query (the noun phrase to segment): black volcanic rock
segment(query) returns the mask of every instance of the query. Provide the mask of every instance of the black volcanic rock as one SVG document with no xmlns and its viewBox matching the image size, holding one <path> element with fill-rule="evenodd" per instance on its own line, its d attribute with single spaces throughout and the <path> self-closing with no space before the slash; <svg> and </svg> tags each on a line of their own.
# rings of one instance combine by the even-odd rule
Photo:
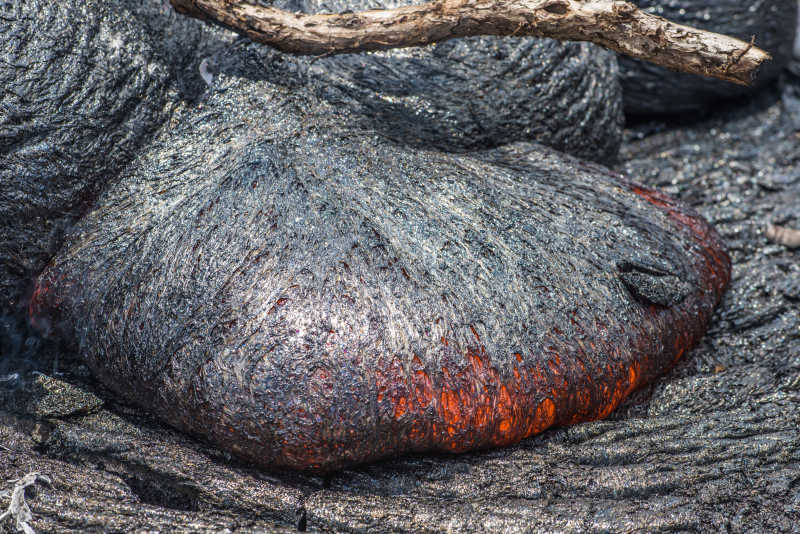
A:
<svg viewBox="0 0 800 534">
<path fill-rule="evenodd" d="M 422 455 L 382 461 L 323 477 L 293 473 L 268 473 L 236 463 L 230 456 L 158 423 L 139 408 L 126 405 L 90 377 L 87 369 L 74 354 L 45 347 L 31 360 L 36 372 L 20 373 L 24 389 L 11 391 L 0 380 L 0 494 L 14 485 L 10 481 L 34 470 L 52 477 L 54 484 L 32 488 L 26 493 L 37 532 L 69 533 L 158 531 L 182 533 L 234 532 L 238 533 L 295 532 L 302 526 L 309 532 L 651 532 L 794 532 L 800 523 L 798 473 L 800 466 L 800 311 L 797 288 L 800 271 L 797 253 L 768 242 L 762 233 L 766 222 L 799 227 L 797 199 L 800 194 L 800 146 L 790 110 L 772 87 L 755 100 L 692 124 L 641 123 L 629 136 L 622 153 L 622 171 L 689 204 L 715 225 L 728 245 L 733 262 L 733 281 L 706 335 L 672 372 L 636 394 L 606 420 L 553 429 L 513 447 L 456 455 Z M 98 394 L 106 403 L 97 413 L 43 419 L 27 409 L 36 395 L 36 379 L 41 373 L 54 374 L 77 388 Z M 8 497 L 0 496 L 0 508 L 8 505 Z"/>
<path fill-rule="evenodd" d="M 420 149 L 420 144 L 455 150 L 498 145 L 504 122 L 536 125 L 549 117 L 547 140 L 585 155 L 589 145 L 608 158 L 614 151 L 618 112 L 613 69 L 598 69 L 593 47 L 526 40 L 521 48 L 484 40 L 444 45 L 417 56 L 395 52 L 347 60 L 292 58 L 241 41 L 210 57 L 199 58 L 221 45 L 192 26 L 186 32 L 155 4 L 10 6 L 6 32 L 18 44 L 7 68 L 9 180 L 5 181 L 9 249 L 27 265 L 9 275 L 13 300 L 55 247 L 27 249 L 26 241 L 42 241 L 41 219 L 69 227 L 65 244 L 37 283 L 30 309 L 33 324 L 57 327 L 108 387 L 168 421 L 262 466 L 330 469 L 411 451 L 459 451 L 509 444 L 550 426 L 607 416 L 629 392 L 665 371 L 701 335 L 728 279 L 728 260 L 714 234 L 699 218 L 663 196 L 536 145 L 512 145 L 467 156 Z M 493 134 L 471 145 L 452 137 L 474 119 Z M 209 90 L 178 91 L 190 65 L 201 75 Z M 478 111 L 465 106 L 474 73 Z M 513 99 L 541 114 L 532 117 L 509 105 Z M 76 62 L 70 47 L 84 47 L 91 58 Z M 36 157 L 52 159 L 54 174 L 45 174 Z M 509 140 L 536 135 L 508 126 Z M 594 108 L 604 117 L 586 137 Z M 383 101 L 402 102 L 402 107 L 385 113 Z M 65 83 L 36 84 L 58 73 Z M 46 198 L 46 207 L 22 209 Z M 34 130 L 17 127 L 27 117 Z"/>
<path fill-rule="evenodd" d="M 771 243 L 762 235 L 765 222 L 800 227 L 796 201 L 800 192 L 800 150 L 796 130 L 778 92 L 770 89 L 755 101 L 698 123 L 661 125 L 644 123 L 631 132 L 621 155 L 623 171 L 688 202 L 716 225 L 731 252 L 734 278 L 704 338 L 671 372 L 630 398 L 606 420 L 552 429 L 512 447 L 455 455 L 413 455 L 345 470 L 325 477 L 294 473 L 269 473 L 237 464 L 227 455 L 156 422 L 141 409 L 124 405 L 89 378 L 86 368 L 63 352 L 41 352 L 36 359 L 39 372 L 52 373 L 55 357 L 63 380 L 104 397 L 107 406 L 95 414 L 42 421 L 26 411 L 29 397 L 38 393 L 33 375 L 30 389 L 13 394 L 0 386 L 0 492 L 13 486 L 8 481 L 35 470 L 54 478 L 51 487 L 40 486 L 28 496 L 37 532 L 99 533 L 157 530 L 186 533 L 295 531 L 304 517 L 307 532 L 565 532 L 688 531 L 793 532 L 800 519 L 800 490 L 795 483 L 800 463 L 800 311 L 796 283 L 800 276 L 797 252 Z"/>
<path fill-rule="evenodd" d="M 623 56 L 619 57 L 620 76 L 623 89 L 625 114 L 630 115 L 647 115 L 694 112 L 711 108 L 721 99 L 751 94 L 775 80 L 790 60 L 796 30 L 798 4 L 796 0 L 713 0 L 709 1 L 691 0 L 635 0 L 635 4 L 646 11 L 678 23 L 736 37 L 749 42 L 753 37 L 757 46 L 768 51 L 774 58 L 762 67 L 753 87 L 749 88 L 709 78 L 674 72 L 647 62 Z"/>
<path fill-rule="evenodd" d="M 215 86 L 198 108 L 178 113 L 79 222 L 36 287 L 34 311 L 54 314 L 98 378 L 120 395 L 152 411 L 162 419 L 263 466 L 329 469 L 412 451 L 459 451 L 508 444 L 551 426 L 606 416 L 628 393 L 662 373 L 700 337 L 728 279 L 728 260 L 713 231 L 696 215 L 662 195 L 538 145 L 515 145 L 467 156 L 409 148 L 357 127 L 361 122 L 316 95 L 282 55 L 249 44 L 217 58 Z"/>
</svg>

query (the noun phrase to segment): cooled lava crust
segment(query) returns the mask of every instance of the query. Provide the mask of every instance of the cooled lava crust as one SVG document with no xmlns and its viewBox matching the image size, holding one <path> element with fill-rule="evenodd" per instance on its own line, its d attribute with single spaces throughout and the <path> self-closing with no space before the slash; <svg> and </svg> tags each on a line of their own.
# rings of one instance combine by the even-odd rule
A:
<svg viewBox="0 0 800 534">
<path fill-rule="evenodd" d="M 716 232 L 699 215 L 664 194 L 635 184 L 596 165 L 586 164 L 537 145 L 519 144 L 469 157 L 402 149 L 367 134 L 348 134 L 307 121 L 296 136 L 278 141 L 267 132 L 254 137 L 250 127 L 270 121 L 242 121 L 234 107 L 231 128 L 218 143 L 216 130 L 197 130 L 191 120 L 178 120 L 73 229 L 64 248 L 40 278 L 30 309 L 35 322 L 48 315 L 67 332 L 97 377 L 111 389 L 170 423 L 258 465 L 324 471 L 405 453 L 431 451 L 459 452 L 511 444 L 553 427 L 606 417 L 635 389 L 663 374 L 702 336 L 730 278 L 730 261 Z M 235 91 L 255 91 L 248 81 L 236 80 L 214 99 L 239 98 Z M 219 118 L 219 103 L 211 99 L 204 112 Z M 194 154 L 186 146 L 203 146 Z"/>
</svg>

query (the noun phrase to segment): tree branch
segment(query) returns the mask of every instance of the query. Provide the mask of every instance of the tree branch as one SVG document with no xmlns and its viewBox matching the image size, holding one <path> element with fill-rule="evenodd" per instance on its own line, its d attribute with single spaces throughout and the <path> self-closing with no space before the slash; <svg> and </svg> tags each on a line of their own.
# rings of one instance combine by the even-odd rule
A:
<svg viewBox="0 0 800 534">
<path fill-rule="evenodd" d="M 562 40 L 589 41 L 626 55 L 646 60 L 671 69 L 713 77 L 744 85 L 752 84 L 761 64 L 770 58 L 769 54 L 749 43 L 730 37 L 676 24 L 640 10 L 629 2 L 613 0 L 439 0 L 430 3 L 393 9 L 336 14 L 303 14 L 257 5 L 251 0 L 169 0 L 177 11 L 200 19 L 216 21 L 258 42 L 264 43 L 284 52 L 300 55 L 334 54 L 427 45 L 454 38 L 480 35 L 549 37 Z"/>
</svg>

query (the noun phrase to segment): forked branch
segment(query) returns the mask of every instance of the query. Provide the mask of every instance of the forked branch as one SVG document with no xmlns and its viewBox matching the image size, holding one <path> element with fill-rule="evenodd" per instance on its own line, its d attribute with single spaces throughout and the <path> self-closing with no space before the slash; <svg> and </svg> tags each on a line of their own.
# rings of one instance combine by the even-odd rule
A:
<svg viewBox="0 0 800 534">
<path fill-rule="evenodd" d="M 761 64 L 770 58 L 769 54 L 749 43 L 730 37 L 677 24 L 642 11 L 629 2 L 613 0 L 439 0 L 424 4 L 393 9 L 336 14 L 314 14 L 294 13 L 257 4 L 252 0 L 169 0 L 178 12 L 202 19 L 216 21 L 252 39 L 288 53 L 303 55 L 334 54 L 428 45 L 454 38 L 479 35 L 548 37 L 562 40 L 589 41 L 618 52 L 675 70 L 713 77 L 744 85 L 752 84 Z"/>
</svg>

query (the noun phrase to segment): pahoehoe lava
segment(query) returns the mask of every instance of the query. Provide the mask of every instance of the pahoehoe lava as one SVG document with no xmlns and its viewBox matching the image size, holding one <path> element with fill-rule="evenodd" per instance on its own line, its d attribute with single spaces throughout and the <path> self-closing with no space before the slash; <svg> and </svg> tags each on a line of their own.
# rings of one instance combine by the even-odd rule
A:
<svg viewBox="0 0 800 534">
<path fill-rule="evenodd" d="M 325 98 L 366 118 L 369 127 L 402 144 L 462 152 L 521 141 L 538 142 L 583 159 L 607 163 L 615 158 L 622 139 L 623 113 L 615 54 L 590 44 L 525 37 L 500 38 L 489 36 L 451 40 L 426 47 L 399 49 L 363 54 L 344 54 L 314 59 L 311 71 L 323 82 Z M 278 8 L 307 13 L 358 11 L 398 7 L 413 4 L 414 0 L 280 0 L 271 4 Z"/>
<path fill-rule="evenodd" d="M 368 132 L 352 131 L 338 112 L 298 91 L 287 91 L 237 75 L 220 75 L 220 91 L 208 96 L 202 109 L 177 116 L 77 225 L 59 254 L 40 279 L 32 306 L 35 315 L 48 309 L 63 324 L 96 375 L 116 392 L 179 427 L 260 465 L 327 470 L 407 452 L 435 450 L 457 452 L 512 443 L 549 427 L 607 416 L 631 391 L 667 370 L 701 335 L 729 279 L 729 261 L 715 232 L 693 212 L 660 193 L 634 185 L 596 165 L 585 164 L 540 146 L 524 143 L 466 156 L 406 149 Z M 218 129 L 203 128 L 214 116 Z"/>
<path fill-rule="evenodd" d="M 124 0 L 110 4 L 102 1 L 62 2 L 34 1 L 0 4 L 0 36 L 7 45 L 0 52 L 0 149 L 0 314 L 16 313 L 31 290 L 31 280 L 38 275 L 61 244 L 64 231 L 85 212 L 158 129 L 166 127 L 175 107 L 192 106 L 207 88 L 198 71 L 203 61 L 212 74 L 224 66 L 226 54 L 250 55 L 265 65 L 247 75 L 260 79 L 268 72 L 274 84 L 315 93 L 315 97 L 346 111 L 352 127 L 375 130 L 404 144 L 458 151 L 516 140 L 536 141 L 597 162 L 613 158 L 621 142 L 622 104 L 614 54 L 586 43 L 560 43 L 552 40 L 476 39 L 418 50 L 312 59 L 265 54 L 239 43 L 216 59 L 213 53 L 230 46 L 231 37 L 208 25 L 163 12 L 160 2 Z"/>
<path fill-rule="evenodd" d="M 13 64 L 34 61 L 46 49 L 50 64 L 71 68 L 73 53 L 57 39 L 40 44 L 37 18 L 85 28 L 84 47 L 114 50 L 116 61 L 135 66 L 126 78 L 105 77 L 106 53 L 78 65 L 97 68 L 90 76 L 66 76 L 62 85 L 42 84 L 55 68 L 36 72 L 2 97 L 22 111 L 11 118 L 41 124 L 42 135 L 56 130 L 55 146 L 74 149 L 63 160 L 77 166 L 62 176 L 71 210 L 61 248 L 38 279 L 28 310 L 35 323 L 47 316 L 107 387 L 172 424 L 262 466 L 328 470 L 402 453 L 428 451 L 458 452 L 513 443 L 549 427 L 605 417 L 632 391 L 665 371 L 701 336 L 730 278 L 730 262 L 716 233 L 697 214 L 663 194 L 636 185 L 598 165 L 585 163 L 536 144 L 522 142 L 467 154 L 449 154 L 406 143 L 368 121 L 367 89 L 312 71 L 307 60 L 289 58 L 239 40 L 213 58 L 214 86 L 191 102 L 183 102 L 175 89 L 181 71 L 159 47 L 128 50 L 125 42 L 172 32 L 163 18 L 143 33 L 134 10 L 120 25 L 103 1 L 63 18 L 62 5 L 18 5 L 4 22 L 25 44 Z M 34 154 L 58 169 L 61 150 L 42 157 L 42 137 L 19 130 L 3 147 L 15 169 L 36 170 Z M 77 113 L 22 106 L 52 88 L 78 97 L 76 107 L 88 116 L 61 130 Z M 26 176 L 27 187 L 4 182 L 1 201 L 47 198 L 47 176 Z M 101 102 L 115 102 L 121 86 L 141 87 L 151 97 L 119 99 L 119 121 L 108 121 Z M 590 47 L 574 57 L 553 45 L 546 71 L 580 68 L 559 60 L 589 61 Z M 4 221 L 33 242 L 43 235 L 35 217 Z M 65 216 L 60 205 L 45 205 L 38 218 Z M 26 253 L 11 233 L 3 246 Z M 91 196 L 82 190 L 82 177 L 92 178 Z M 618 102 L 583 103 L 618 110 Z M 418 128 L 430 128 L 430 116 L 421 115 Z M 28 271 L 45 261 L 39 250 Z M 557 124 L 568 133 L 569 119 Z"/>
</svg>

